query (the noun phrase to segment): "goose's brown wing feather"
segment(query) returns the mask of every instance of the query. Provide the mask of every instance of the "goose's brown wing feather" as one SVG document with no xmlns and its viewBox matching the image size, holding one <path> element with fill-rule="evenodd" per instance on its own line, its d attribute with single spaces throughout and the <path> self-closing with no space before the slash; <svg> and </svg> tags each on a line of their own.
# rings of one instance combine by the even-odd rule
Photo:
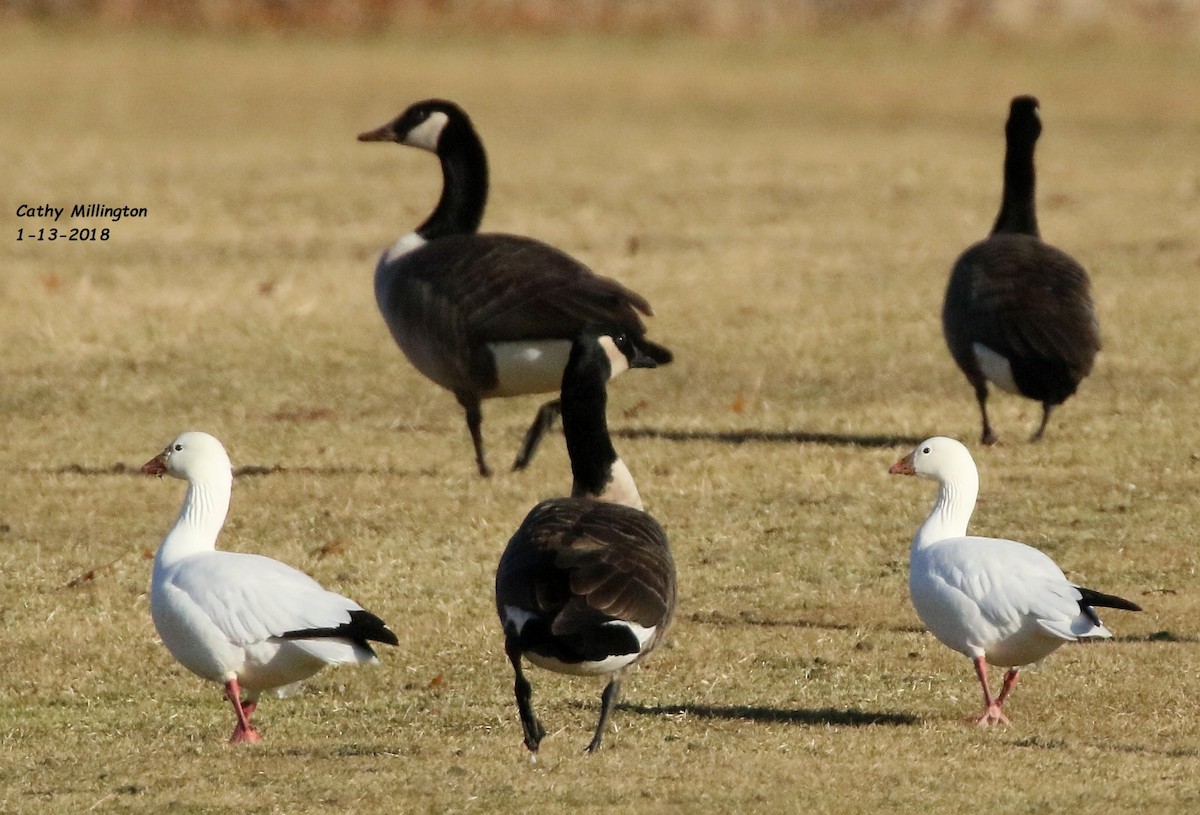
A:
<svg viewBox="0 0 1200 815">
<path fill-rule="evenodd" d="M 969 355 L 971 343 L 981 343 L 1009 360 L 1018 385 L 1026 394 L 1056 402 L 1066 397 L 1091 370 L 1096 353 L 1100 350 L 1100 335 L 1087 273 L 1072 257 L 1030 235 L 996 235 L 969 248 L 957 261 L 948 287 L 944 320 L 957 359 Z"/>
<path fill-rule="evenodd" d="M 559 634 L 590 627 L 610 619 L 623 619 L 645 627 L 662 626 L 669 618 L 675 601 L 675 569 L 663 528 L 647 513 L 615 504 L 573 498 L 544 501 L 529 513 L 506 551 L 497 574 L 497 605 L 514 605 L 543 616 L 553 616 L 552 632 Z"/>
<path fill-rule="evenodd" d="M 646 330 L 639 313 L 653 314 L 645 298 L 609 278 L 601 277 L 565 253 L 533 239 L 498 234 L 441 237 L 397 260 L 415 271 L 403 275 L 404 282 L 396 288 L 398 298 L 428 301 L 416 310 L 426 312 L 426 322 L 444 318 L 443 309 L 454 312 L 472 344 L 534 338 L 572 338 L 587 325 L 617 325 L 639 336 Z M 437 299 L 442 305 L 431 305 Z"/>
</svg>

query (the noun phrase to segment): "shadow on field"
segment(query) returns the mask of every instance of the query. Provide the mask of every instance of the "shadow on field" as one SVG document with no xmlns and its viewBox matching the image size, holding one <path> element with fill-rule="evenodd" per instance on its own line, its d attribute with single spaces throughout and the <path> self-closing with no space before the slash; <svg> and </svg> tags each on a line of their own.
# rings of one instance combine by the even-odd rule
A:
<svg viewBox="0 0 1200 815">
<path fill-rule="evenodd" d="M 715 611 L 693 612 L 689 618 L 692 622 L 722 626 L 731 626 L 782 627 L 847 631 L 868 630 L 865 626 L 858 624 L 801 619 L 778 619 L 759 617 L 750 612 L 742 611 L 735 616 Z M 922 626 L 912 625 L 894 625 L 892 626 L 870 626 L 869 630 L 886 631 L 901 633 L 924 633 L 927 629 Z"/>
<path fill-rule="evenodd" d="M 752 442 L 808 444 L 873 448 L 890 448 L 916 445 L 922 441 L 920 437 L 893 435 L 865 435 L 794 431 L 746 430 L 717 431 L 711 430 L 680 430 L 657 428 L 631 428 L 613 430 L 612 435 L 623 438 L 634 439 L 650 438 L 684 442 L 697 441 L 710 441 L 736 445 Z"/>
<path fill-rule="evenodd" d="M 719 707 L 689 704 L 652 706 L 621 703 L 618 707 L 633 713 L 645 715 L 689 715 L 705 719 L 718 719 L 772 723 L 861 727 L 874 725 L 907 726 L 919 724 L 920 718 L 909 714 L 875 712 L 852 709 L 840 710 L 831 708 L 787 710 L 753 706 L 737 706 Z"/>
<path fill-rule="evenodd" d="M 233 467 L 233 476 L 237 478 L 292 474 L 323 476 L 329 477 L 370 475 L 374 476 L 407 477 L 436 476 L 438 471 L 431 469 L 404 469 L 392 467 L 322 466 L 251 465 Z M 87 466 L 75 463 L 51 469 L 30 468 L 27 472 L 60 475 L 106 476 L 142 475 L 140 466 L 119 462 L 106 466 Z"/>
</svg>

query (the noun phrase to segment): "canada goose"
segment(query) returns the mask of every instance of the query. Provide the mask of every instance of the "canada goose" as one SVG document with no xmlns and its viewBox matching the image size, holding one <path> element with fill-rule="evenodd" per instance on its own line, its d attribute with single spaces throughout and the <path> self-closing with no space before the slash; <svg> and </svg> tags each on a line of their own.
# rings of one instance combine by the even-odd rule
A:
<svg viewBox="0 0 1200 815">
<path fill-rule="evenodd" d="M 1000 707 L 1016 685 L 1020 667 L 1042 660 L 1064 643 L 1086 638 L 1111 638 L 1095 610 L 1098 606 L 1136 611 L 1141 608 L 1130 601 L 1074 585 L 1047 555 L 1029 546 L 1010 540 L 967 536 L 967 527 L 978 495 L 978 471 L 968 450 L 956 440 L 935 436 L 923 442 L 889 469 L 890 474 L 915 475 L 938 480 L 939 488 L 935 506 L 912 540 L 910 556 L 910 595 L 919 617 L 940 642 L 972 659 L 984 695 L 984 713 L 974 722 L 982 726 L 1008 722 Z M 1000 694 L 993 698 L 987 679 L 988 663 L 1008 666 Z"/>
<path fill-rule="evenodd" d="M 676 574 L 665 531 L 643 508 L 631 475 L 613 448 L 605 420 L 606 381 L 627 367 L 654 367 L 654 363 L 625 334 L 599 336 L 589 333 L 576 339 L 563 375 L 561 396 L 563 425 L 573 474 L 572 497 L 544 500 L 533 508 L 511 538 L 499 562 L 496 577 L 496 606 L 505 634 L 505 650 L 515 674 L 514 690 L 527 748 L 536 754 L 545 731 L 532 710 L 532 688 L 522 669 L 522 656 L 539 667 L 562 673 L 610 677 L 601 697 L 600 717 L 587 752 L 598 750 L 625 671 L 657 647 L 670 623 L 676 598 Z"/>
<path fill-rule="evenodd" d="M 392 335 L 412 364 L 431 380 L 455 394 L 464 409 L 480 475 L 489 475 L 480 427 L 482 399 L 557 391 L 573 338 L 587 325 L 601 324 L 617 327 L 636 340 L 643 351 L 662 365 L 671 361 L 671 351 L 646 339 L 640 314 L 653 314 L 646 299 L 613 280 L 597 275 L 562 251 L 531 238 L 502 234 L 478 234 L 488 192 L 488 167 L 483 145 L 466 113 L 453 102 L 433 99 L 414 104 L 392 122 L 358 136 L 359 141 L 390 141 L 434 152 L 440 160 L 444 182 L 440 200 L 430 216 L 413 232 L 404 235 L 379 259 L 375 274 L 375 297 Z M 543 434 L 557 416 L 557 400 L 541 407 L 513 467 L 518 470 L 528 464 Z"/>
<path fill-rule="evenodd" d="M 944 335 L 953 358 L 973 386 L 982 416 L 982 444 L 991 445 L 998 439 L 989 422 L 986 405 L 989 381 L 1001 389 L 1042 402 L 1043 415 L 1031 441 L 1041 440 L 1053 409 L 1071 396 L 1090 371 L 1101 345 L 1099 327 L 1091 295 L 1089 278 L 1083 267 L 1068 254 L 1040 240 L 1035 207 L 1034 147 L 1041 130 L 1037 100 L 1030 95 L 1013 98 L 1007 123 L 1002 203 L 990 237 L 968 248 L 955 262 L 946 291 L 942 315 Z"/>
<path fill-rule="evenodd" d="M 216 539 L 225 521 L 231 494 L 233 468 L 222 444 L 209 434 L 193 431 L 183 433 L 141 468 L 143 474 L 172 476 L 189 482 L 181 512 L 159 547 L 154 560 L 150 600 L 152 620 L 165 646 L 183 666 L 200 677 L 222 684 L 238 719 L 230 742 L 257 742 L 262 737 L 250 721 L 261 692 L 286 687 L 312 676 L 327 664 L 377 663 L 370 641 L 396 645 L 398 640 L 381 619 L 346 597 L 327 591 L 306 574 L 276 560 L 258 555 L 215 550 Z"/>
</svg>

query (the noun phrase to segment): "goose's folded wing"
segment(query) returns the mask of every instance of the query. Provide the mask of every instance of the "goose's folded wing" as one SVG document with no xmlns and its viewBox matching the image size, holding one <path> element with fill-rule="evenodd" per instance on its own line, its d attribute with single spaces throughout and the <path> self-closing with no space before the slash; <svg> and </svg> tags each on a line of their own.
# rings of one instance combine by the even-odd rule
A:
<svg viewBox="0 0 1200 815">
<path fill-rule="evenodd" d="M 395 297 L 428 301 L 420 308 L 433 316 L 439 302 L 456 314 L 474 343 L 548 337 L 571 338 L 589 324 L 618 325 L 641 335 L 645 327 L 637 313 L 652 314 L 650 306 L 641 296 L 609 278 L 599 276 L 565 253 L 539 241 L 517 236 L 492 234 L 441 237 L 413 253 L 411 260 L 420 260 L 420 270 L 395 289 Z"/>
<path fill-rule="evenodd" d="M 1015 541 L 969 537 L 940 543 L 937 572 L 946 583 L 961 593 L 977 607 L 982 619 L 999 631 L 1013 632 L 1029 621 L 1035 622 L 1056 636 L 1074 640 L 1077 635 L 1071 632 L 1072 623 L 1080 614 L 1078 602 L 1081 594 L 1065 577 L 1053 560 L 1038 550 Z"/>
<path fill-rule="evenodd" d="M 1007 262 L 986 274 L 975 274 L 971 280 L 969 303 L 972 324 L 977 340 L 1003 356 L 1029 359 L 1062 360 L 1071 368 L 1087 373 L 1101 344 L 1098 324 L 1091 298 L 1089 280 L 1085 270 L 1067 254 L 1035 239 L 1022 239 L 1018 236 L 1007 236 L 996 250 Z"/>
<path fill-rule="evenodd" d="M 208 556 L 194 559 L 172 576 L 171 584 L 174 589 L 184 592 L 190 599 L 232 643 L 244 645 L 275 637 L 286 638 L 302 631 L 326 631 L 350 624 L 353 613 L 362 609 L 354 601 L 324 589 L 311 577 L 283 563 L 258 555 L 224 552 L 215 552 Z"/>
<path fill-rule="evenodd" d="M 675 568 L 663 528 L 647 513 L 624 506 L 583 499 L 564 498 L 545 501 L 531 511 L 516 534 L 527 539 L 519 558 L 507 552 L 497 576 L 498 592 L 515 604 L 544 616 L 553 616 L 555 633 L 591 626 L 608 619 L 624 619 L 648 628 L 663 624 L 675 599 Z"/>
</svg>

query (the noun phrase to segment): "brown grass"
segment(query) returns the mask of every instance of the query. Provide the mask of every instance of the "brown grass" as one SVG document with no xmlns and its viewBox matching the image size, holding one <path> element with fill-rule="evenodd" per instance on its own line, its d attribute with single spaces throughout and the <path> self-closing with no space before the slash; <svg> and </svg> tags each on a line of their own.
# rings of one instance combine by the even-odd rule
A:
<svg viewBox="0 0 1200 815">
<path fill-rule="evenodd" d="M 735 44 L 687 39 L 392 37 L 370 43 L 28 32 L 9 37 L 0 56 L 5 232 L 0 248 L 0 605 L 6 663 L 0 683 L 0 810 L 7 812 L 240 812 L 795 811 L 1194 812 L 1200 800 L 1197 715 L 1200 480 L 1196 304 L 1200 290 L 1200 59 L 1194 49 L 1107 44 L 1039 46 L 972 38 L 914 45 L 882 32 Z M 600 687 L 535 670 L 535 701 L 551 732 L 536 766 L 524 754 L 490 596 L 494 565 L 506 538 L 535 500 L 567 489 L 566 453 L 555 435 L 527 473 L 478 480 L 457 406 L 400 358 L 374 308 L 369 277 L 377 252 L 431 208 L 441 179 L 429 155 L 354 142 L 354 134 L 426 95 L 452 96 L 473 113 L 489 148 L 495 180 L 487 228 L 538 235 L 646 294 L 658 309 L 652 332 L 678 352 L 673 367 L 623 376 L 610 400 L 618 445 L 673 542 L 681 578 L 680 616 L 669 643 L 632 679 L 603 752 L 583 757 Z M 1047 129 L 1039 150 L 1043 232 L 1093 271 L 1106 345 L 1095 374 L 1055 418 L 1045 444 L 1027 445 L 1037 406 L 997 396 L 994 417 L 1005 444 L 978 454 L 984 489 L 974 529 L 1044 547 L 1080 582 L 1142 602 L 1145 614 L 1108 614 L 1116 641 L 1063 649 L 1024 681 L 1011 703 L 1012 726 L 983 733 L 959 723 L 979 702 L 968 662 L 923 634 L 906 597 L 906 543 L 932 501 L 932 485 L 885 476 L 908 442 L 936 432 L 976 440 L 976 406 L 941 342 L 937 313 L 948 268 L 959 251 L 988 230 L 998 199 L 1002 124 L 1009 96 L 1038 93 Z M 157 641 L 147 611 L 148 560 L 178 506 L 183 486 L 133 473 L 182 428 L 215 432 L 242 468 L 223 545 L 292 562 L 390 620 L 403 641 L 375 670 L 324 672 L 300 696 L 261 705 L 265 744 L 252 750 L 225 746 L 231 718 L 217 691 L 178 668 Z M 148 207 L 149 218 L 114 223 L 105 243 L 17 243 L 17 204 L 96 202 Z M 486 437 L 497 464 L 513 454 L 536 399 L 486 405 Z"/>
</svg>

